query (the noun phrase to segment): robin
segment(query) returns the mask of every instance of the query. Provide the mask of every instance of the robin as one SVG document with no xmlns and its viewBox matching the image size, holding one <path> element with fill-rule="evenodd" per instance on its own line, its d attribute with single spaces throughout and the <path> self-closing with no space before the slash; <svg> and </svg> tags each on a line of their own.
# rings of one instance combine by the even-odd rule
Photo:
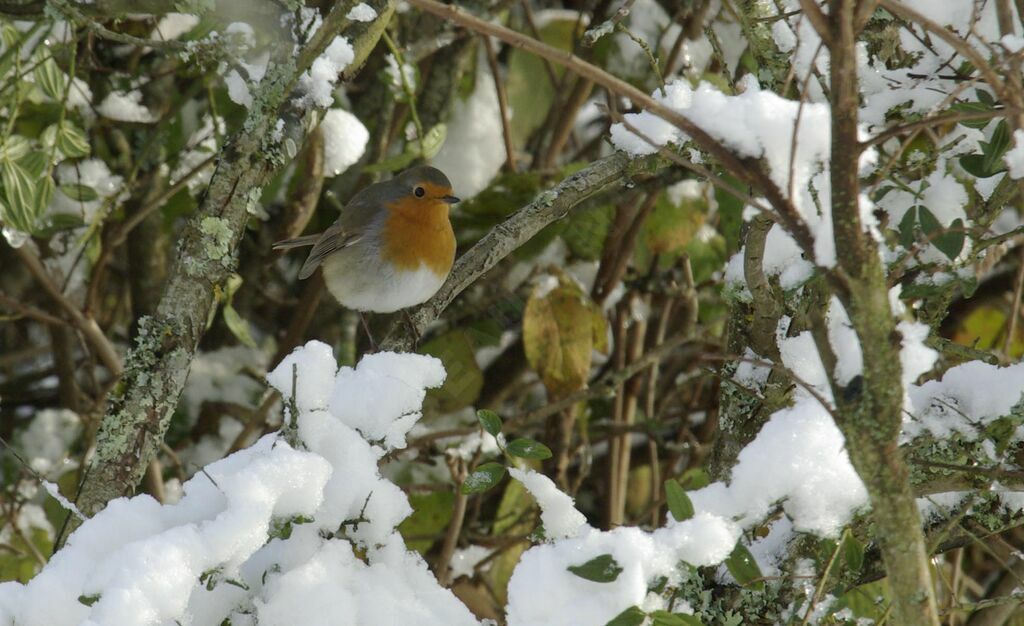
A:
<svg viewBox="0 0 1024 626">
<path fill-rule="evenodd" d="M 313 246 L 299 273 L 299 279 L 307 279 L 322 265 L 325 284 L 332 295 L 344 306 L 359 312 L 391 313 L 424 302 L 436 293 L 448 276 L 454 261 L 456 241 L 449 217 L 450 206 L 460 200 L 454 196 L 451 182 L 440 170 L 426 165 L 407 170 L 387 181 L 371 185 L 355 195 L 343 209 L 337 221 L 322 233 L 276 242 L 273 249 L 285 250 L 308 246 Z"/>
</svg>

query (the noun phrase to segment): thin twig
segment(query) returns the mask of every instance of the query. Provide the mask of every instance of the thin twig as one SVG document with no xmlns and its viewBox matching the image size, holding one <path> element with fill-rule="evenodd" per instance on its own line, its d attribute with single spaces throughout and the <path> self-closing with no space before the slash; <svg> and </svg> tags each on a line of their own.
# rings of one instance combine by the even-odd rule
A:
<svg viewBox="0 0 1024 626">
<path fill-rule="evenodd" d="M 504 81 L 501 76 L 496 53 L 492 40 L 489 36 L 481 35 L 488 62 L 494 81 L 499 108 L 506 154 L 506 168 L 513 173 L 517 172 L 514 145 L 513 147 L 507 96 Z"/>
</svg>

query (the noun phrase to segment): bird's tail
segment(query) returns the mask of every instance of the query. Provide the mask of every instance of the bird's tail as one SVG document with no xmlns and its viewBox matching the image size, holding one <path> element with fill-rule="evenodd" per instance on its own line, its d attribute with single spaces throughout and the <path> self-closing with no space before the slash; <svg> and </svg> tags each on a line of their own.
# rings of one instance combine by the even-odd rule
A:
<svg viewBox="0 0 1024 626">
<path fill-rule="evenodd" d="M 320 236 L 319 234 L 314 234 L 275 242 L 273 245 L 273 250 L 289 250 L 294 248 L 310 246 L 314 245 L 319 240 Z"/>
</svg>

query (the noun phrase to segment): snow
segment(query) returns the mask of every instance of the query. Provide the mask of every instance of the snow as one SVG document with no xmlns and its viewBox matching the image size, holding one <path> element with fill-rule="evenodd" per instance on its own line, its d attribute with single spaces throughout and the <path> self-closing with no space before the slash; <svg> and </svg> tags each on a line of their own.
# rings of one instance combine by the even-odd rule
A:
<svg viewBox="0 0 1024 626">
<path fill-rule="evenodd" d="M 1024 130 L 1015 130 L 1013 134 L 1013 147 L 1004 154 L 1003 159 L 1008 168 L 1010 177 L 1016 180 L 1024 177 Z"/>
<path fill-rule="evenodd" d="M 649 583 L 661 575 L 678 582 L 680 560 L 698 566 L 717 564 L 729 556 L 739 537 L 739 527 L 721 517 L 699 512 L 686 522 L 675 522 L 650 534 L 634 527 L 622 527 L 606 532 L 585 528 L 578 537 L 533 547 L 523 554 L 509 582 L 508 590 L 507 623 L 511 626 L 562 626 L 569 624 L 602 626 L 629 606 L 644 604 Z M 589 581 L 568 571 L 567 567 L 582 564 L 603 554 L 610 554 L 623 570 L 612 583 L 600 583 Z"/>
<path fill-rule="evenodd" d="M 445 142 L 432 160 L 432 165 L 445 172 L 459 196 L 465 199 L 471 198 L 487 187 L 501 168 L 506 158 L 500 112 L 493 76 L 485 70 L 486 64 L 481 62 L 478 66 L 474 92 L 465 100 L 456 100 L 450 121 Z"/>
<path fill-rule="evenodd" d="M 320 125 L 324 140 L 324 164 L 325 176 L 331 177 L 341 174 L 362 157 L 369 139 L 369 132 L 356 116 L 342 109 L 334 108 L 327 111 Z"/>
<path fill-rule="evenodd" d="M 559 490 L 551 479 L 544 475 L 531 470 L 523 470 L 516 468 L 510 468 L 509 472 L 512 477 L 521 482 L 534 497 L 542 509 L 542 522 L 546 536 L 550 539 L 562 539 L 577 536 L 583 528 L 587 527 L 586 519 L 580 512 L 575 509 L 572 498 Z"/>
<path fill-rule="evenodd" d="M 55 170 L 60 185 L 81 185 L 94 190 L 98 197 L 93 200 L 86 201 L 73 199 L 64 194 L 59 187 L 55 191 L 47 208 L 48 214 L 68 214 L 80 216 L 85 223 L 92 223 L 99 215 L 100 211 L 112 196 L 118 195 L 122 190 L 123 180 L 121 176 L 112 174 L 107 164 L 99 159 L 92 158 L 74 162 L 62 162 Z"/>
<path fill-rule="evenodd" d="M 248 85 L 237 69 L 232 69 L 224 78 L 229 98 L 235 103 L 245 107 L 250 107 L 253 101 Z"/>
<path fill-rule="evenodd" d="M 299 93 L 305 94 L 299 99 L 299 105 L 326 108 L 332 106 L 334 98 L 333 92 L 340 73 L 355 59 L 355 53 L 352 47 L 344 37 L 339 36 L 334 38 L 325 51 L 318 58 L 314 60 L 310 69 L 300 76 L 298 88 Z"/>
<path fill-rule="evenodd" d="M 173 40 L 178 38 L 192 30 L 199 24 L 200 20 L 198 16 L 190 14 L 180 13 L 168 13 L 159 20 L 150 38 L 161 40 Z"/>
<path fill-rule="evenodd" d="M 126 93 L 114 91 L 107 95 L 97 108 L 97 112 L 104 117 L 118 121 L 138 123 L 154 123 L 158 119 L 148 108 L 141 104 L 142 96 L 141 91 L 133 90 Z"/>
<path fill-rule="evenodd" d="M 114 500 L 70 536 L 66 545 L 30 583 L 0 583 L 0 622 L 31 626 L 59 626 L 82 623 L 115 626 L 182 624 L 253 623 L 246 615 L 255 615 L 261 624 L 409 623 L 465 626 L 478 623 L 453 594 L 438 585 L 419 555 L 408 551 L 394 527 L 412 511 L 401 489 L 379 475 L 376 462 L 390 449 L 386 436 L 383 445 L 367 440 L 345 422 L 354 418 L 347 406 L 326 408 L 339 396 L 356 406 L 368 406 L 367 395 L 402 398 L 378 406 L 372 420 L 360 414 L 360 424 L 385 433 L 417 411 L 426 386 L 440 385 L 445 372 L 433 357 L 379 353 L 339 372 L 328 345 L 312 342 L 290 354 L 267 378 L 298 407 L 296 448 L 277 433 L 265 436 L 252 446 L 214 463 L 186 483 L 179 503 L 162 505 L 146 495 Z M 301 376 L 292 399 L 292 367 Z M 290 523 L 290 535 L 279 530 Z"/>
<path fill-rule="evenodd" d="M 378 17 L 377 12 L 370 6 L 364 3 L 359 3 L 351 9 L 346 16 L 349 20 L 361 22 L 368 22 L 372 21 Z"/>
<path fill-rule="evenodd" d="M 76 468 L 77 464 L 71 461 L 69 457 L 70 446 L 77 440 L 81 430 L 81 420 L 78 415 L 68 409 L 45 409 L 36 413 L 27 427 L 19 431 L 15 442 L 20 454 L 26 461 L 33 471 L 48 478 L 55 479 L 65 472 Z"/>
<path fill-rule="evenodd" d="M 978 361 L 971 361 L 948 369 L 941 378 L 911 388 L 909 392 L 911 407 L 905 415 L 903 425 L 904 435 L 908 440 L 928 433 L 937 439 L 946 439 L 954 435 L 959 435 L 970 441 L 981 436 L 986 426 L 996 419 L 1008 415 L 1014 407 L 1024 401 L 1024 362 L 1001 368 Z"/>
<path fill-rule="evenodd" d="M 867 504 L 867 492 L 848 459 L 844 438 L 825 409 L 815 399 L 801 399 L 793 406 L 779 411 L 772 415 L 755 439 L 740 452 L 728 484 L 716 483 L 689 494 L 696 511 L 705 512 L 736 521 L 746 529 L 761 522 L 779 500 L 796 530 L 836 538 L 855 512 Z"/>
</svg>

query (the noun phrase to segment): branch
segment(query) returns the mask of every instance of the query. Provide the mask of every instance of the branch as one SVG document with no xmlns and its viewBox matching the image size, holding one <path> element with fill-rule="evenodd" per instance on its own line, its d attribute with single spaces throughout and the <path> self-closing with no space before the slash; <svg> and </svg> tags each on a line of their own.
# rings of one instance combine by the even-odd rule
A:
<svg viewBox="0 0 1024 626">
<path fill-rule="evenodd" d="M 270 68 L 240 130 L 222 148 L 208 188 L 197 210 L 184 229 L 177 259 L 154 315 L 139 321 L 137 344 L 130 354 L 120 396 L 111 399 L 110 410 L 103 418 L 96 440 L 96 453 L 86 471 L 78 498 L 82 510 L 88 515 L 98 511 L 111 499 L 132 493 L 162 442 L 213 306 L 215 288 L 224 283 L 237 262 L 237 250 L 249 216 L 248 207 L 258 198 L 263 186 L 287 161 L 280 147 L 268 139 L 278 119 L 285 114 L 291 98 L 290 89 L 313 60 L 319 56 L 340 31 L 325 31 L 348 23 L 343 17 L 355 2 L 336 4 L 321 28 L 298 56 L 299 62 L 293 60 L 292 43 L 283 43 L 273 50 Z M 371 3 L 380 17 L 375 22 L 353 24 L 347 33 L 356 52 L 356 59 L 343 74 L 349 75 L 360 67 L 393 12 L 393 0 L 375 0 Z M 285 131 L 300 145 L 308 131 L 293 120 Z"/>
<path fill-rule="evenodd" d="M 412 5 L 478 33 L 495 37 L 515 47 L 525 50 L 562 66 L 576 74 L 603 87 L 614 94 L 628 98 L 636 105 L 662 118 L 681 130 L 732 174 L 747 184 L 761 191 L 772 206 L 779 214 L 784 227 L 804 250 L 810 252 L 813 259 L 814 238 L 792 203 L 757 164 L 742 160 L 720 142 L 682 114 L 655 100 L 648 94 L 602 69 L 570 53 L 553 47 L 516 31 L 482 20 L 453 5 L 445 5 L 433 0 L 408 0 Z"/>
</svg>

